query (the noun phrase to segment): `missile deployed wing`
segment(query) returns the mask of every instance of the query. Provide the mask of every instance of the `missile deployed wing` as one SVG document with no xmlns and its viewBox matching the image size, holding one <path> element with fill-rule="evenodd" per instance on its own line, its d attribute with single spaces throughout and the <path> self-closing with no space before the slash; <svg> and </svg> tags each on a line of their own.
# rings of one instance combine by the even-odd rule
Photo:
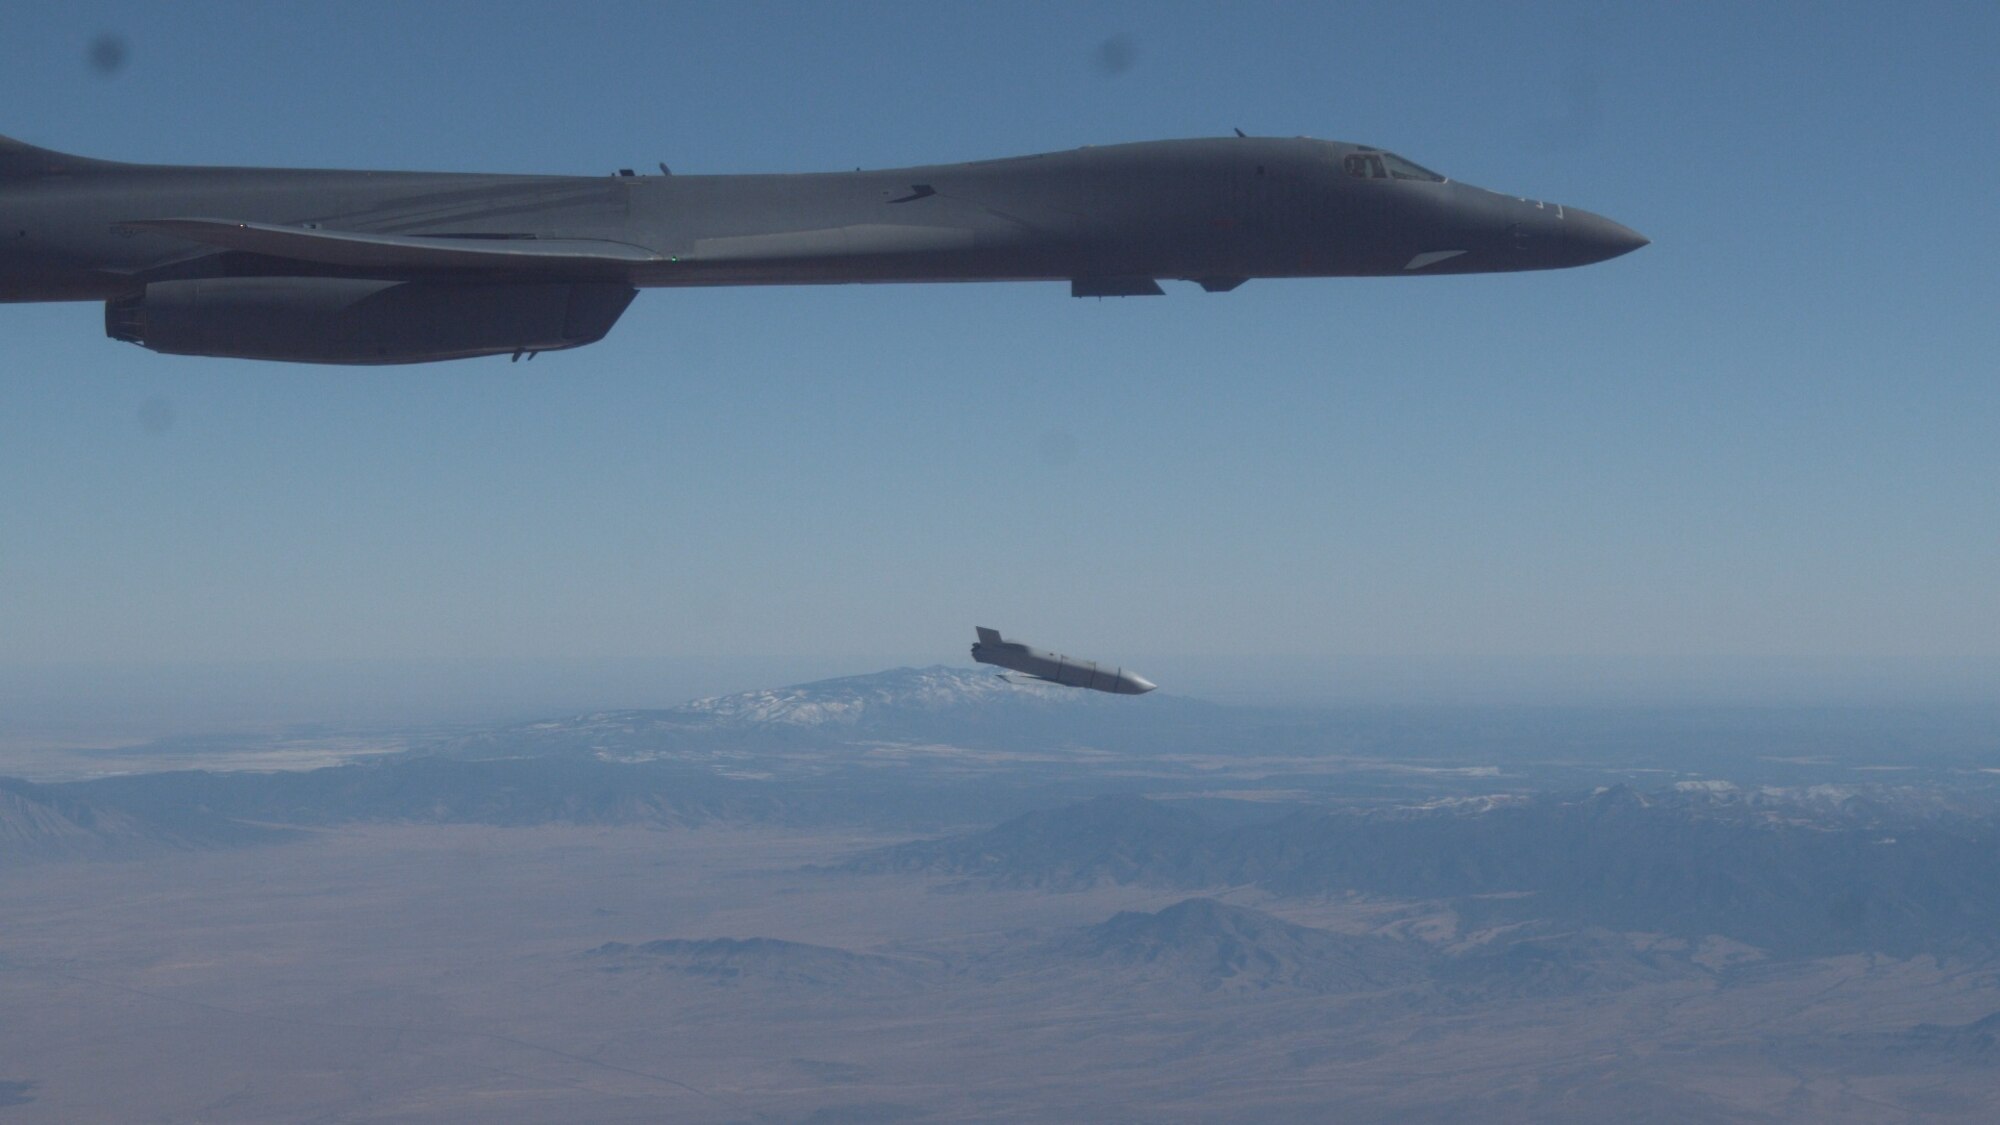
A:
<svg viewBox="0 0 2000 1125">
<path fill-rule="evenodd" d="M 548 271 L 553 270 L 614 271 L 625 266 L 666 261 L 666 257 L 639 246 L 609 240 L 414 236 L 366 233 L 206 218 L 172 218 L 127 221 L 119 225 L 126 230 L 171 236 L 216 247 L 308 262 L 356 268 L 417 271 L 434 270 Z"/>
</svg>

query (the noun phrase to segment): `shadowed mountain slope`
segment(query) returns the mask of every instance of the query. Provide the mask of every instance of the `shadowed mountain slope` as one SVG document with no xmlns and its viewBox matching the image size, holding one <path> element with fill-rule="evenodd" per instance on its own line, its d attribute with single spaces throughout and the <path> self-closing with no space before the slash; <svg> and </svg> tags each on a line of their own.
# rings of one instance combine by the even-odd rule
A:
<svg viewBox="0 0 2000 1125">
<path fill-rule="evenodd" d="M 1595 926 L 1571 932 L 1537 933 L 1533 929 L 1460 952 L 1448 962 L 1436 978 L 1441 992 L 1452 1000 L 1477 1002 L 1506 997 L 1537 997 L 1611 991 L 1691 977 L 1706 977 L 1710 973 L 1693 962 L 1685 949 L 1639 951 L 1622 935 Z"/>
<path fill-rule="evenodd" d="M 1410 942 L 1343 935 L 1290 923 L 1266 913 L 1205 898 L 1192 898 L 1154 912 L 1121 912 L 1105 922 L 1080 931 L 1060 942 L 1057 949 L 1067 957 L 1193 982 L 1205 990 L 1254 991 L 1285 987 L 1315 993 L 1335 993 L 1406 985 L 1424 979 L 1434 960 L 1423 947 Z"/>
<path fill-rule="evenodd" d="M 1961 1025 L 1920 1024 L 1899 1036 L 1896 1046 L 1902 1049 L 1929 1053 L 1971 1056 L 1987 1062 L 2000 1058 L 2000 1011 Z"/>
<path fill-rule="evenodd" d="M 235 847 L 290 839 L 294 833 L 239 823 L 200 809 L 169 807 L 148 814 L 81 799 L 59 788 L 0 777 L 0 863 L 73 858 L 129 858 L 166 851 Z"/>
</svg>

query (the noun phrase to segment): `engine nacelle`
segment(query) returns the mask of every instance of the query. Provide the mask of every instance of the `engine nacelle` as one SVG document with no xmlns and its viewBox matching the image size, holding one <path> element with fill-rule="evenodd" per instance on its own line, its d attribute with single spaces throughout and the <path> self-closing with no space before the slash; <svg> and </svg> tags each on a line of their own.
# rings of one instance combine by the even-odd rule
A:
<svg viewBox="0 0 2000 1125">
<path fill-rule="evenodd" d="M 250 277 L 167 281 L 149 284 L 139 294 L 106 303 L 106 335 L 168 354 L 360 365 L 398 364 L 571 348 L 598 341 L 608 332 L 637 293 L 631 286 L 613 282 L 538 282 L 398 281 L 313 277 Z"/>
</svg>

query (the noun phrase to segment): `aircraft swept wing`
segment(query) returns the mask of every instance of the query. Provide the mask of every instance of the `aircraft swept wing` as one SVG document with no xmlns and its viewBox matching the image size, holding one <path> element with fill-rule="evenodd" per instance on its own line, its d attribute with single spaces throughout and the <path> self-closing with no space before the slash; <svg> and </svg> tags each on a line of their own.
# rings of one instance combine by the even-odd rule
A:
<svg viewBox="0 0 2000 1125">
<path fill-rule="evenodd" d="M 516 270 L 529 267 L 544 271 L 565 266 L 626 266 L 667 260 L 662 255 L 638 246 L 608 240 L 415 236 L 352 232 L 208 218 L 167 218 L 123 221 L 119 227 L 138 232 L 170 235 L 213 246 L 305 262 L 358 268 L 406 270 Z"/>
</svg>

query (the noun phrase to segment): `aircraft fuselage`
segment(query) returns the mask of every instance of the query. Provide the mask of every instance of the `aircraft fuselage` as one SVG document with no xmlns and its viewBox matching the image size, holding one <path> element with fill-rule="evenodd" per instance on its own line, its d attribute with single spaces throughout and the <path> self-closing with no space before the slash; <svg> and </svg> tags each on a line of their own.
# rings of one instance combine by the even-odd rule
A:
<svg viewBox="0 0 2000 1125">
<path fill-rule="evenodd" d="M 109 332 L 160 351 L 328 362 L 401 362 L 570 347 L 602 338 L 637 287 L 971 281 L 1068 281 L 1075 296 L 1156 295 L 1160 279 L 1185 279 L 1222 292 L 1253 278 L 1388 276 L 1552 269 L 1598 262 L 1646 244 L 1632 230 L 1588 212 L 1494 193 L 1440 177 L 1380 149 L 1320 140 L 1235 137 L 1126 144 L 972 163 L 815 174 L 534 176 L 127 165 L 64 155 L 0 138 L 0 301 L 106 300 Z M 441 334 L 424 327 L 440 318 L 454 326 Z"/>
<path fill-rule="evenodd" d="M 617 278 L 637 287 L 865 282 L 1078 280 L 1139 278 L 1228 279 L 1501 272 L 1588 264 L 1645 244 L 1637 234 L 1584 211 L 1496 194 L 1464 183 L 1353 175 L 1342 158 L 1376 150 L 1307 139 L 1222 138 L 1118 145 L 994 161 L 840 173 L 573 177 L 168 167 L 76 161 L 71 171 L 0 181 L 0 300 L 109 300 L 150 279 L 299 271 L 296 260 L 245 261 L 259 257 L 124 228 L 131 221 L 195 216 L 334 230 L 479 240 L 601 240 L 650 250 L 660 260 L 605 266 L 534 265 L 521 271 L 542 276 Z M 352 277 L 381 272 L 320 264 L 312 272 Z"/>
</svg>

